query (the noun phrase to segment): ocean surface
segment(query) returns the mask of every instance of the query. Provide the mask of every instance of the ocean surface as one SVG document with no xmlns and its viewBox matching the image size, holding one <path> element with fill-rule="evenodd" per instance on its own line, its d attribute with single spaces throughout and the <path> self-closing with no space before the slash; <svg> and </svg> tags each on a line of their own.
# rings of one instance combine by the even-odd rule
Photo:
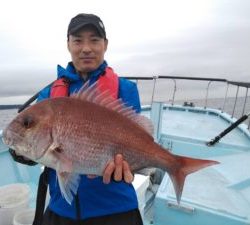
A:
<svg viewBox="0 0 250 225">
<path fill-rule="evenodd" d="M 195 106 L 204 107 L 206 104 L 208 108 L 213 108 L 222 110 L 224 105 L 224 109 L 223 112 L 226 112 L 231 115 L 234 114 L 235 119 L 236 118 L 240 118 L 242 115 L 250 113 L 250 102 L 248 98 L 244 107 L 245 98 L 240 96 L 237 100 L 236 105 L 235 102 L 235 98 L 227 98 L 225 102 L 224 98 L 220 98 L 208 99 L 206 103 L 204 99 L 200 100 L 201 99 L 186 100 L 177 100 L 173 102 L 176 104 L 183 105 L 185 101 L 186 102 L 190 103 L 191 101 Z M 4 110 L 0 110 L 0 130 L 2 130 L 17 114 L 17 109 L 2 109 Z M 141 98 L 142 102 L 142 104 L 150 104 L 151 100 L 152 100 L 151 97 L 147 99 L 145 98 Z M 245 121 L 245 124 L 249 125 L 249 119 Z M 164 102 L 168 103 L 171 103 L 171 100 L 167 101 Z M 160 100 L 156 98 L 153 100 L 158 101 Z M 235 109 L 234 108 L 235 105 Z"/>
</svg>

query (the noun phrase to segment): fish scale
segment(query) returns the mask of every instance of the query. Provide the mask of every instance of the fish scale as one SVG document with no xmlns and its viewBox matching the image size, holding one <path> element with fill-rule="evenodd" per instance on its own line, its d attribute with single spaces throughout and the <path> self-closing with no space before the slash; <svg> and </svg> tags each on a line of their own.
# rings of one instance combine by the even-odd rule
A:
<svg viewBox="0 0 250 225">
<path fill-rule="evenodd" d="M 113 159 L 116 154 L 120 153 L 129 164 L 133 172 L 146 167 L 158 167 L 169 173 L 175 189 L 178 204 L 181 198 L 184 182 L 187 175 L 205 167 L 219 163 L 215 161 L 196 159 L 175 155 L 155 142 L 152 136 L 152 122 L 147 118 L 135 113 L 131 108 L 125 107 L 121 100 L 115 100 L 106 93 L 100 93 L 95 84 L 89 88 L 84 87 L 77 93 L 72 96 L 49 99 L 47 99 L 32 106 L 20 113 L 8 126 L 3 132 L 3 141 L 18 153 L 33 160 L 56 170 L 60 187 L 62 194 L 70 204 L 79 184 L 80 174 L 91 174 L 102 175 L 104 169 L 109 161 Z M 29 122 L 28 126 L 22 121 L 27 121 L 27 117 Z"/>
</svg>

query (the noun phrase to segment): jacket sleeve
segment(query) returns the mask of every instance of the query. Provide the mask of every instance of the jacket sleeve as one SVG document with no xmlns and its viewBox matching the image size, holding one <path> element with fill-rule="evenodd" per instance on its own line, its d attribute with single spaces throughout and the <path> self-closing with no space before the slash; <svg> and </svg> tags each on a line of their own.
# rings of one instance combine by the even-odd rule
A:
<svg viewBox="0 0 250 225">
<path fill-rule="evenodd" d="M 118 97 L 122 99 L 124 103 L 128 106 L 132 106 L 134 110 L 138 113 L 142 112 L 141 111 L 141 107 L 139 95 L 138 89 L 136 83 L 133 82 L 123 78 L 119 78 L 119 92 Z"/>
</svg>

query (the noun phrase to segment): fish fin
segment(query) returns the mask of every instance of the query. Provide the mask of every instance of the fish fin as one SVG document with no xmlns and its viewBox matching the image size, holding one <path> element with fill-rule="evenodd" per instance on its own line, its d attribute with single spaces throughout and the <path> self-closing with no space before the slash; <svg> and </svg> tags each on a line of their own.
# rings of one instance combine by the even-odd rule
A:
<svg viewBox="0 0 250 225">
<path fill-rule="evenodd" d="M 80 175 L 72 172 L 73 170 L 73 162 L 69 159 L 63 154 L 63 150 L 59 147 L 56 147 L 53 151 L 53 155 L 58 159 L 57 162 L 56 168 L 59 185 L 62 195 L 69 204 L 71 204 L 73 197 L 77 192 L 77 191 L 79 184 L 80 179 Z"/>
<path fill-rule="evenodd" d="M 72 94 L 70 97 L 92 102 L 101 106 L 117 112 L 138 124 L 141 127 L 148 133 L 152 136 L 154 130 L 152 122 L 148 118 L 141 115 L 137 114 L 133 108 L 134 107 L 128 107 L 123 103 L 122 99 L 115 99 L 113 98 L 108 90 L 101 92 L 100 91 L 97 85 L 97 82 L 89 86 L 89 81 L 87 81 L 79 91 L 80 92 Z"/>
<path fill-rule="evenodd" d="M 183 188 L 186 176 L 201 169 L 212 165 L 219 164 L 219 162 L 211 160 L 208 160 L 198 159 L 175 155 L 176 163 L 174 167 L 174 169 L 170 169 L 165 166 L 165 168 L 161 167 L 166 171 L 167 171 L 173 184 L 174 189 L 176 195 L 177 203 L 180 204 L 181 196 L 182 196 Z M 166 165 L 166 160 L 169 160 L 169 156 L 168 159 L 165 159 L 165 163 Z"/>
<path fill-rule="evenodd" d="M 69 204 L 71 204 L 73 200 L 73 195 L 76 195 L 78 188 L 80 180 L 80 175 L 75 173 L 61 172 L 57 172 L 58 181 L 61 192 L 62 195 Z"/>
<path fill-rule="evenodd" d="M 152 121 L 148 118 L 142 115 L 139 116 L 133 120 L 146 131 L 152 136 L 154 132 L 154 127 Z"/>
<path fill-rule="evenodd" d="M 71 173 L 73 170 L 73 162 L 69 159 L 61 152 L 60 148 L 55 148 L 53 151 L 53 155 L 58 159 L 57 161 L 56 170 L 62 172 L 67 172 Z"/>
</svg>

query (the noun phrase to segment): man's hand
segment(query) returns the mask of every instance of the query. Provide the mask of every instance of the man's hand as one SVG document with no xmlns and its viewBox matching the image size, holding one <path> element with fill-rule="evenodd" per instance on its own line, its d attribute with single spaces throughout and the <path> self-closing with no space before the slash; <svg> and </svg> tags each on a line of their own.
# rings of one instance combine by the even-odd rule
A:
<svg viewBox="0 0 250 225">
<path fill-rule="evenodd" d="M 109 162 L 106 167 L 103 173 L 103 182 L 106 184 L 110 183 L 112 176 L 115 181 L 119 181 L 123 180 L 127 183 L 132 183 L 134 177 L 127 162 L 128 161 L 123 160 L 123 156 L 121 154 L 117 154 L 114 159 L 114 160 Z M 87 177 L 92 178 L 96 176 L 94 176 L 90 175 Z"/>
<path fill-rule="evenodd" d="M 121 154 L 117 154 L 114 159 L 114 161 L 109 162 L 104 171 L 103 176 L 103 182 L 106 184 L 110 183 L 113 174 L 113 179 L 116 181 L 121 181 L 122 179 L 127 183 L 132 183 L 134 177 L 127 162 L 128 161 L 123 160 L 123 156 Z"/>
</svg>

